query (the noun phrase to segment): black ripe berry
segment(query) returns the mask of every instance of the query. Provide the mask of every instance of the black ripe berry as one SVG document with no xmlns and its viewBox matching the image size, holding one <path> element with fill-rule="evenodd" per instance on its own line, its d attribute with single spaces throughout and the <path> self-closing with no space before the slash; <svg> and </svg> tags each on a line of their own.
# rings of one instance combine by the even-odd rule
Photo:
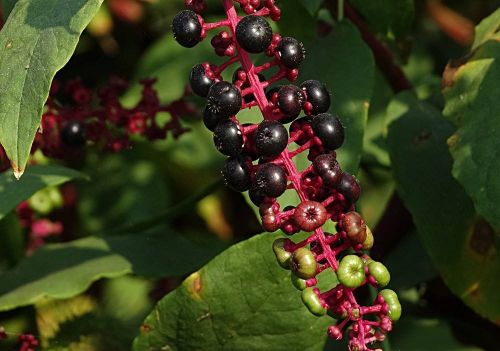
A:
<svg viewBox="0 0 500 351">
<path fill-rule="evenodd" d="M 215 116 L 222 118 L 227 118 L 238 113 L 241 107 L 241 101 L 242 101 L 240 92 L 234 85 L 230 83 L 225 81 L 221 81 L 212 85 L 208 93 L 208 99 L 207 106 L 210 112 Z"/>
<path fill-rule="evenodd" d="M 321 140 L 324 147 L 330 150 L 334 150 L 340 147 L 344 140 L 344 129 L 339 119 L 338 118 L 327 113 L 323 113 L 314 117 L 312 123 L 312 127 L 316 136 Z"/>
<path fill-rule="evenodd" d="M 285 128 L 280 122 L 270 120 L 266 120 L 260 123 L 256 131 L 255 138 L 255 143 L 257 150 L 259 154 L 266 157 L 270 157 L 277 156 L 286 148 L 288 141 L 288 136 L 287 132 Z"/>
<path fill-rule="evenodd" d="M 208 129 L 213 132 L 215 129 L 218 123 L 225 119 L 213 115 L 209 110 L 207 106 L 204 111 L 203 118 L 203 122 L 207 129 Z"/>
<path fill-rule="evenodd" d="M 283 194 L 286 189 L 287 185 L 287 176 L 285 170 L 281 167 L 272 163 L 267 163 L 260 165 L 256 173 L 256 188 L 262 192 L 265 196 L 269 197 L 274 198 L 278 197 Z"/>
<path fill-rule="evenodd" d="M 259 206 L 265 201 L 266 197 L 262 190 L 255 187 L 252 187 L 248 192 L 250 199 L 254 205 Z"/>
<path fill-rule="evenodd" d="M 226 120 L 217 124 L 214 133 L 214 143 L 217 149 L 223 154 L 229 156 L 235 156 L 241 153 L 243 146 L 243 138 L 242 133 L 238 124 L 230 120 Z"/>
<path fill-rule="evenodd" d="M 331 186 L 335 186 L 339 181 L 342 175 L 342 171 L 337 161 L 333 155 L 329 154 L 323 154 L 318 156 L 314 159 L 313 164 L 314 169 L 318 175 L 322 178 L 325 185 Z"/>
<path fill-rule="evenodd" d="M 251 182 L 250 170 L 246 161 L 246 160 L 240 157 L 229 157 L 225 162 L 222 172 L 225 184 L 232 189 L 236 191 L 242 192 L 247 190 L 250 188 Z"/>
<path fill-rule="evenodd" d="M 355 177 L 348 173 L 344 172 L 341 177 L 339 182 L 336 187 L 339 192 L 343 194 L 348 204 L 351 205 L 357 201 L 360 195 L 360 186 L 358 182 Z"/>
<path fill-rule="evenodd" d="M 286 116 L 292 119 L 296 118 L 300 113 L 304 102 L 304 97 L 302 91 L 297 87 L 293 85 L 287 85 L 280 88 L 278 92 L 277 101 L 278 106 L 281 112 Z"/>
<path fill-rule="evenodd" d="M 202 97 L 207 97 L 210 88 L 215 82 L 214 80 L 207 76 L 204 66 L 202 64 L 198 64 L 193 67 L 191 71 L 189 79 L 190 81 L 190 85 L 194 93 Z"/>
<path fill-rule="evenodd" d="M 189 48 L 193 47 L 202 40 L 201 36 L 202 32 L 202 26 L 199 20 L 198 16 L 194 11 L 188 10 L 184 10 L 176 14 L 173 20 L 172 27 L 174 37 L 179 44 L 185 47 Z"/>
<path fill-rule="evenodd" d="M 73 147 L 80 147 L 84 145 L 86 141 L 85 136 L 85 126 L 79 121 L 72 120 L 65 123 L 62 128 L 60 136 L 62 142 L 66 145 Z"/>
<path fill-rule="evenodd" d="M 306 95 L 306 100 L 311 103 L 312 107 L 311 114 L 315 115 L 316 114 L 327 112 L 330 106 L 330 95 L 325 85 L 320 82 L 316 80 L 309 80 L 302 83 L 301 86 Z"/>
<path fill-rule="evenodd" d="M 271 43 L 272 39 L 272 29 L 268 22 L 263 17 L 254 15 L 249 15 L 240 20 L 236 28 L 235 35 L 236 33 L 236 39 L 239 45 L 246 51 L 250 53 L 260 53 L 265 51 Z"/>
<path fill-rule="evenodd" d="M 280 59 L 284 66 L 290 69 L 298 68 L 303 61 L 305 57 L 305 51 L 302 43 L 294 38 L 288 37 L 284 37 L 279 43 L 276 48 L 276 51 Z"/>
</svg>

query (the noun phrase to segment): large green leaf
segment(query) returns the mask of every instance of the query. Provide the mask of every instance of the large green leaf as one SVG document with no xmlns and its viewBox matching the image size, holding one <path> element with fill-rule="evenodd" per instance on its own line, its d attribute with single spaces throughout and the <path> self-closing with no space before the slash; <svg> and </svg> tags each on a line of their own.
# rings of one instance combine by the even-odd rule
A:
<svg viewBox="0 0 500 351">
<path fill-rule="evenodd" d="M 224 252 L 199 271 L 187 278 L 181 286 L 161 300 L 143 323 L 140 334 L 134 342 L 134 351 L 179 350 L 229 350 L 233 351 L 274 350 L 322 350 L 326 337 L 326 327 L 333 320 L 328 317 L 316 317 L 310 314 L 301 301 L 300 292 L 294 288 L 290 281 L 290 273 L 278 266 L 271 248 L 273 241 L 279 236 L 275 234 L 262 234 L 236 245 Z"/>
<path fill-rule="evenodd" d="M 15 269 L 7 271 L 0 275 L 0 312 L 18 307 L 35 303 L 44 298 L 55 298 L 59 299 L 72 297 L 87 289 L 93 281 L 103 278 L 109 278 L 121 276 L 131 272 L 149 277 L 179 276 L 195 270 L 211 258 L 220 249 L 220 245 L 204 245 L 196 244 L 185 238 L 172 232 L 164 232 L 153 234 L 138 234 L 106 238 L 89 237 L 68 243 L 46 245 L 20 263 Z"/>
<path fill-rule="evenodd" d="M 493 13 L 482 21 L 475 29 L 475 36 L 474 41 L 472 46 L 472 50 L 476 49 L 487 41 L 492 39 L 498 41 L 500 38 L 500 8 Z"/>
<path fill-rule="evenodd" d="M 331 91 L 332 97 L 332 104 L 331 111 L 338 114 L 345 128 L 346 136 L 344 145 L 338 150 L 340 166 L 350 172 L 356 172 L 358 167 L 362 149 L 364 132 L 375 78 L 375 66 L 371 51 L 365 44 L 356 28 L 348 22 L 342 22 L 334 27 L 331 34 L 324 38 L 317 39 L 313 42 L 306 44 L 307 57 L 301 70 L 301 79 L 316 79 L 325 83 Z"/>
<path fill-rule="evenodd" d="M 8 172 L 3 172 L 0 176 L 0 220 L 4 217 L 16 206 L 21 202 L 27 199 L 36 192 L 41 189 L 50 186 L 56 186 L 76 178 L 83 178 L 86 176 L 75 170 L 58 166 L 51 166 L 37 165 L 31 167 L 22 179 L 17 180 Z"/>
<path fill-rule="evenodd" d="M 18 0 L 0 34 L 0 92 L 0 142 L 5 149 L 17 177 L 22 176 L 36 132 L 39 126 L 44 105 L 47 98 L 51 82 L 56 72 L 66 64 L 77 45 L 80 34 L 97 11 L 103 0 Z"/>
<path fill-rule="evenodd" d="M 454 71 L 453 80 L 449 82 L 450 86 L 443 91 L 446 102 L 444 114 L 455 123 L 458 128 L 448 142 L 450 150 L 454 159 L 453 170 L 454 177 L 460 182 L 474 202 L 476 209 L 495 229 L 500 230 L 500 180 L 498 176 L 500 172 L 500 101 L 498 97 L 500 93 L 500 42 L 491 40 L 479 47 L 469 61 Z"/>
<path fill-rule="evenodd" d="M 365 18 L 370 25 L 377 31 L 385 35 L 390 34 L 399 37 L 408 34 L 412 26 L 415 12 L 414 0 L 381 0 L 377 1 L 355 0 L 351 0 L 350 2 Z"/>
<path fill-rule="evenodd" d="M 498 298 L 500 267 L 500 258 L 497 253 L 500 247 L 499 237 L 487 223 L 476 215 L 472 202 L 459 184 L 451 175 L 452 161 L 447 148 L 446 139 L 453 131 L 453 126 L 433 107 L 417 100 L 409 93 L 402 93 L 395 98 L 388 107 L 388 114 L 393 122 L 389 125 L 388 144 L 395 177 L 401 197 L 412 214 L 422 243 L 428 252 L 434 264 L 451 290 L 478 313 L 493 320 L 500 319 L 500 302 Z"/>
</svg>

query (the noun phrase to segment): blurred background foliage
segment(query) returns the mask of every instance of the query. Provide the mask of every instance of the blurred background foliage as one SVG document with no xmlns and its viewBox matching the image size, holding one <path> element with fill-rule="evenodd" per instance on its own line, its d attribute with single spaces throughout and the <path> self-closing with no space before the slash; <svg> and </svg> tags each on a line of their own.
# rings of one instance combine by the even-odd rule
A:
<svg viewBox="0 0 500 351">
<path fill-rule="evenodd" d="M 417 0 L 349 1 L 349 7 L 364 24 L 336 20 L 336 1 L 281 0 L 282 19 L 274 29 L 304 41 L 308 54 L 299 79 L 314 78 L 324 81 L 333 93 L 333 108 L 348 128 L 347 146 L 340 153 L 341 165 L 357 173 L 364 191 L 358 207 L 377 238 L 372 257 L 385 261 L 392 275 L 391 288 L 399 292 L 405 313 L 384 344 L 384 350 L 497 350 L 500 337 L 499 258 L 499 213 L 498 148 L 500 128 L 498 31 L 500 27 L 498 0 Z M 24 258 L 26 243 L 17 218 L 10 210 L 17 204 L 7 195 L 8 177 L 0 181 L 1 218 L 0 225 L 0 323 L 11 336 L 28 331 L 38 336 L 46 350 L 128 350 L 144 321 L 157 301 L 180 285 L 183 280 L 228 247 L 262 232 L 252 205 L 245 196 L 224 189 L 219 180 L 223 158 L 212 146 L 211 134 L 201 124 L 202 99 L 189 97 L 199 108 L 200 114 L 182 119 L 189 131 L 176 139 L 151 142 L 135 140 L 133 149 L 110 155 L 89 148 L 82 159 L 66 164 L 86 176 L 47 171 L 37 178 L 36 169 L 25 175 L 40 183 L 30 193 L 74 179 L 66 185 L 78 195 L 74 206 L 51 214 L 63 222 L 64 234 Z M 79 76 L 88 87 L 98 88 L 115 74 L 130 80 L 131 86 L 122 99 L 131 106 L 139 97 L 139 79 L 157 77 L 156 88 L 163 103 L 182 97 L 191 66 L 204 61 L 221 62 L 212 52 L 208 39 L 189 51 L 176 44 L 169 29 L 172 18 L 182 7 L 182 0 L 106 0 L 82 36 L 72 60 L 55 77 L 62 82 Z M 225 270 L 242 276 L 260 289 L 224 284 L 216 292 L 225 296 L 227 304 L 219 307 L 215 296 L 209 308 L 220 308 L 220 330 L 234 324 L 237 336 L 231 350 L 301 349 L 334 350 L 341 346 L 326 340 L 324 321 L 312 318 L 301 304 L 300 298 L 277 265 L 266 265 L 272 250 L 250 260 L 255 250 L 270 247 L 272 234 L 264 234 L 229 250 L 200 271 L 216 283 Z M 247 325 L 256 334 L 262 325 L 272 335 L 283 327 L 299 333 L 306 323 L 317 325 L 317 330 L 302 335 L 301 343 L 290 343 L 277 337 L 267 341 L 247 339 L 240 320 L 227 309 L 246 293 L 258 303 L 272 295 L 268 313 Z M 208 307 L 191 304 L 188 280 L 153 310 L 190 326 L 191 316 Z M 391 51 L 395 64 L 401 67 L 414 93 L 406 92 L 387 72 L 387 62 L 373 54 L 365 33 Z M 208 335 L 200 344 L 189 327 L 184 337 L 191 340 L 175 349 L 223 349 Z M 162 336 L 139 337 L 134 345 L 138 351 L 165 342 Z M 223 12 L 220 1 L 209 0 L 206 20 L 218 19 Z M 296 318 L 298 325 L 274 324 L 285 312 Z M 474 26 L 497 9 L 489 23 L 483 23 L 474 42 Z M 260 116 L 254 111 L 243 111 L 245 120 L 259 121 Z M 178 330 L 171 320 L 163 326 L 165 336 Z M 293 195 L 285 193 L 283 203 L 294 203 Z M 8 339 L 0 345 L 6 351 L 15 341 Z M 38 164 L 58 164 L 39 156 Z M 3 1 L 5 14 L 14 1 Z M 464 137 L 457 142 L 449 137 L 456 133 Z M 277 278 L 264 277 L 268 268 Z M 465 57 L 459 64 L 448 62 Z M 297 311 L 281 311 L 284 306 Z"/>
</svg>

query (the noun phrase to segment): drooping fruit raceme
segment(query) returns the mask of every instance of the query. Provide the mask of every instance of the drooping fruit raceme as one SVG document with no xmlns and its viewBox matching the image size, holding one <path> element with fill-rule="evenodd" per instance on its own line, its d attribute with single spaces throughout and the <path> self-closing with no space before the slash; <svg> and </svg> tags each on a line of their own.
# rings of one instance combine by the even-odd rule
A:
<svg viewBox="0 0 500 351">
<path fill-rule="evenodd" d="M 269 20 L 277 21 L 282 13 L 273 0 L 222 0 L 227 19 L 213 23 L 206 23 L 200 15 L 206 6 L 204 1 L 198 0 L 195 8 L 190 0 L 185 4 L 199 13 L 183 11 L 175 17 L 173 25 L 174 35 L 181 45 L 192 46 L 204 39 L 210 30 L 220 31 L 210 39 L 216 54 L 227 57 L 227 61 L 220 65 L 205 63 L 194 66 L 190 76 L 191 89 L 197 94 L 208 99 L 203 120 L 208 129 L 214 132 L 214 142 L 217 149 L 228 157 L 222 171 L 226 185 L 236 191 L 248 191 L 251 201 L 258 206 L 264 229 L 272 233 L 280 229 L 290 236 L 302 230 L 311 234 L 304 240 L 297 243 L 287 238 L 276 239 L 272 248 L 280 265 L 291 270 L 291 281 L 301 292 L 302 302 L 312 313 L 321 317 L 328 311 L 339 321 L 325 332 L 335 340 L 341 340 L 347 327 L 350 350 L 369 350 L 371 345 L 383 339 L 401 313 L 401 306 L 394 291 L 386 289 L 380 292 L 372 306 L 361 306 L 353 293 L 355 289 L 364 285 L 385 287 L 389 283 L 390 275 L 385 265 L 372 259 L 361 250 L 369 250 L 373 244 L 373 235 L 354 206 L 360 195 L 360 184 L 354 176 L 342 170 L 335 151 L 342 146 L 345 136 L 342 118 L 329 112 L 331 97 L 327 87 L 317 80 L 306 80 L 298 86 L 291 84 L 275 85 L 282 80 L 295 81 L 299 74 L 298 70 L 306 55 L 303 45 L 297 39 L 273 33 Z M 334 270 L 340 283 L 326 291 L 320 291 L 316 286 L 318 282 L 317 275 L 327 269 Z M 239 111 L 248 108 L 259 110 L 264 120 L 256 124 L 240 121 L 237 116 Z M 301 201 L 297 204 L 280 204 L 278 198 L 287 191 L 295 191 Z M 296 169 L 296 156 L 305 152 L 311 164 L 303 170 Z M 270 59 L 261 65 L 254 65 L 250 54 L 264 54 Z M 326 233 L 322 227 L 329 221 L 336 223 L 337 233 Z M 223 80 L 222 73 L 234 65 L 231 82 Z M 234 4 L 239 3 L 244 14 L 238 14 Z"/>
</svg>

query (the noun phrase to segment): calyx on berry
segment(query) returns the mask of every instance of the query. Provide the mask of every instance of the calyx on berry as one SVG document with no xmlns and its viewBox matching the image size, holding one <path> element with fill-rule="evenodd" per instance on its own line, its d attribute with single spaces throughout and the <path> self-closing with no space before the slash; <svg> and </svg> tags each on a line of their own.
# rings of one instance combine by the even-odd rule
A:
<svg viewBox="0 0 500 351">
<path fill-rule="evenodd" d="M 280 265 L 284 268 L 289 268 L 290 262 L 291 256 L 292 258 L 292 253 L 286 250 L 286 247 L 287 243 L 290 243 L 290 239 L 280 238 L 273 242 L 273 250 L 275 254 L 277 260 Z"/>
<path fill-rule="evenodd" d="M 368 270 L 370 275 L 374 278 L 376 282 L 380 287 L 384 287 L 388 285 L 390 281 L 390 274 L 387 268 L 382 263 L 373 261 L 368 264 Z"/>
</svg>

